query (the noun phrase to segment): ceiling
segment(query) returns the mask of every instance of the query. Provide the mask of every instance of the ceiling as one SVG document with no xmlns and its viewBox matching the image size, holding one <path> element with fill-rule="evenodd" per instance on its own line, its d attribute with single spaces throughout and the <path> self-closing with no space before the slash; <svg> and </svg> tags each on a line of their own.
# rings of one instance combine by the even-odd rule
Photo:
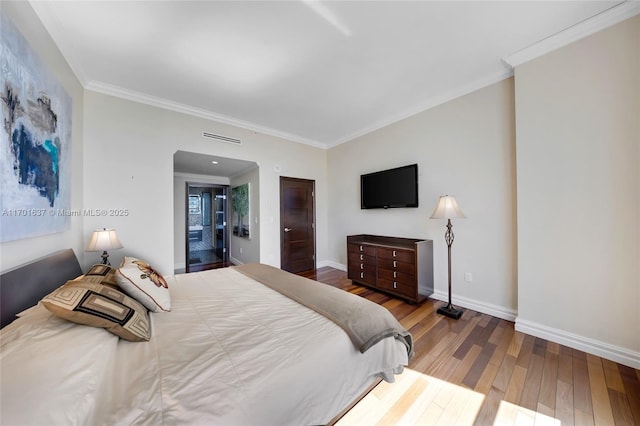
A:
<svg viewBox="0 0 640 426">
<path fill-rule="evenodd" d="M 291 0 L 275 1 L 31 1 L 32 6 L 85 88 L 137 100 L 321 147 L 334 146 L 511 75 L 512 70 L 502 59 L 618 5 L 621 1 L 494 1 L 339 1 Z"/>
<path fill-rule="evenodd" d="M 191 174 L 216 176 L 232 178 L 243 174 L 253 169 L 259 167 L 257 163 L 248 161 L 184 151 L 178 150 L 174 155 L 173 159 L 174 163 L 174 173 Z"/>
</svg>

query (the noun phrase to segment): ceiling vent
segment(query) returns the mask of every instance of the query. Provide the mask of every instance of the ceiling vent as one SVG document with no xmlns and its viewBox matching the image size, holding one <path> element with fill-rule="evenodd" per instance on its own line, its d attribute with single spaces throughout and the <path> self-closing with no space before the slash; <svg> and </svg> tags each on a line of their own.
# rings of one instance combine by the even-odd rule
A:
<svg viewBox="0 0 640 426">
<path fill-rule="evenodd" d="M 241 140 L 225 136 L 203 131 L 202 133 L 202 137 L 221 141 L 240 145 L 242 143 Z"/>
</svg>

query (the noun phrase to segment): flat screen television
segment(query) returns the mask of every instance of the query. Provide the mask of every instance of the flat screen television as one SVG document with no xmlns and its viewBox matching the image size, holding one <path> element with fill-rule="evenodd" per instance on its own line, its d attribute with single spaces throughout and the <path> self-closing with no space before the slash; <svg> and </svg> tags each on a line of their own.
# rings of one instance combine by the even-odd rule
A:
<svg viewBox="0 0 640 426">
<path fill-rule="evenodd" d="M 361 209 L 391 208 L 412 207 L 418 207 L 418 164 L 413 164 L 405 166 L 361 175 Z"/>
</svg>

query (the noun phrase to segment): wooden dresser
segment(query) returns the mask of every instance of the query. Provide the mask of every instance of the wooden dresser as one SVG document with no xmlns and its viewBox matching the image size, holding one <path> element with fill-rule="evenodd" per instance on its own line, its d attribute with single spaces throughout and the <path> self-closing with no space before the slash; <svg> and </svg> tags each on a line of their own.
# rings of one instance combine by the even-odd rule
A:
<svg viewBox="0 0 640 426">
<path fill-rule="evenodd" d="M 433 293 L 433 240 L 401 238 L 361 234 L 347 236 L 348 268 L 348 278 L 353 281 L 407 300 L 411 302 L 420 302 Z"/>
</svg>

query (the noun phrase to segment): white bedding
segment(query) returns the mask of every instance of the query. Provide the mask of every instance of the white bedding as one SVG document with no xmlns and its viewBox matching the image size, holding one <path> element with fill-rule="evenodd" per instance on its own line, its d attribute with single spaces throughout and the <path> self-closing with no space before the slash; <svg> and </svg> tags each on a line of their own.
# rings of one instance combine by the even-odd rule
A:
<svg viewBox="0 0 640 426">
<path fill-rule="evenodd" d="M 150 342 L 126 342 L 104 330 L 73 324 L 54 317 L 43 308 L 32 310 L 2 330 L 0 415 L 0 424 L 216 424 L 220 425 L 251 424 L 325 424 L 342 410 L 379 376 L 391 378 L 408 363 L 406 346 L 392 338 L 386 338 L 364 353 L 358 351 L 342 329 L 322 316 L 232 269 L 223 269 L 167 277 L 172 299 L 172 312 L 151 314 L 152 336 Z"/>
</svg>

